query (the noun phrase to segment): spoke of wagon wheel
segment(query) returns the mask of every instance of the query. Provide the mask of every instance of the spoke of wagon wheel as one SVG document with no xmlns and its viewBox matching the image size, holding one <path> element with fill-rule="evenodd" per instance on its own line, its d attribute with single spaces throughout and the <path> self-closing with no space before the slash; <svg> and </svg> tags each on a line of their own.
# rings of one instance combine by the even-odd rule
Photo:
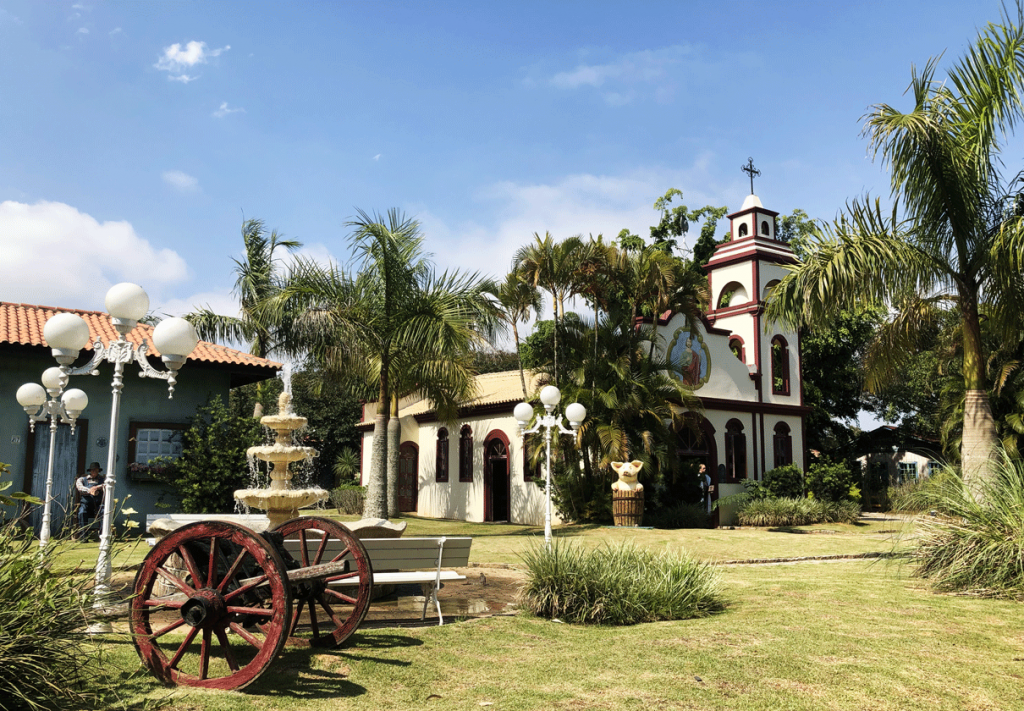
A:
<svg viewBox="0 0 1024 711">
<path fill-rule="evenodd" d="M 185 594 L 189 596 L 194 595 L 196 590 L 181 579 L 162 566 L 158 566 L 156 570 L 157 574 L 169 582 Z"/>
<path fill-rule="evenodd" d="M 218 593 L 223 593 L 226 585 L 232 580 L 233 580 L 239 569 L 244 558 L 247 554 L 247 550 L 242 550 L 236 557 L 223 578 L 218 585 L 216 589 Z"/>
<path fill-rule="evenodd" d="M 219 539 L 215 537 L 210 537 L 210 546 L 208 572 L 204 586 L 208 588 L 212 587 L 215 579 L 216 565 L 218 557 L 218 545 Z"/>
<path fill-rule="evenodd" d="M 192 642 L 199 631 L 199 628 L 193 627 L 188 632 L 185 638 L 167 665 L 170 668 L 175 668 L 188 647 Z"/>
<path fill-rule="evenodd" d="M 240 624 L 234 622 L 229 625 L 230 629 L 255 648 L 262 649 L 263 645 L 263 642 L 251 633 L 243 628 Z"/>
<path fill-rule="evenodd" d="M 209 659 L 211 652 L 211 629 L 204 629 L 200 652 L 200 673 L 199 678 L 202 680 L 208 679 Z"/>
<path fill-rule="evenodd" d="M 323 597 L 319 600 L 321 606 L 335 625 L 340 627 L 344 624 L 344 620 L 340 619 Z"/>
<path fill-rule="evenodd" d="M 189 573 L 192 577 L 194 587 L 198 589 L 203 587 L 203 580 L 201 576 L 197 565 L 191 553 L 186 545 L 180 545 L 177 551 L 182 558 Z"/>
<path fill-rule="evenodd" d="M 154 640 L 176 629 L 185 624 L 185 619 L 179 619 L 152 633 L 149 637 Z"/>
<path fill-rule="evenodd" d="M 352 605 L 357 604 L 358 598 L 351 597 L 331 588 L 325 589 L 325 593 L 336 599 Z"/>
<path fill-rule="evenodd" d="M 220 645 L 224 652 L 225 658 L 231 671 L 236 673 L 240 668 L 232 650 L 231 645 L 224 628 L 218 627 L 215 631 Z"/>
<path fill-rule="evenodd" d="M 225 603 L 237 597 L 267 581 L 269 577 L 265 574 L 251 579 L 247 580 L 245 584 L 223 596 Z"/>
</svg>

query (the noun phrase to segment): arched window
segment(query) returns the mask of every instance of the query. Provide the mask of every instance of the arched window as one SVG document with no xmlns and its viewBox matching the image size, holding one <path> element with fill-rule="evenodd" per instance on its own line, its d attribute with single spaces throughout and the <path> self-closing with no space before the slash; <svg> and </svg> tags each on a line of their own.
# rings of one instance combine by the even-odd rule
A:
<svg viewBox="0 0 1024 711">
<path fill-rule="evenodd" d="M 746 478 L 746 440 L 742 425 L 738 419 L 732 419 L 726 423 L 725 442 L 725 457 L 726 477 L 727 481 L 736 481 Z"/>
<path fill-rule="evenodd" d="M 472 430 L 469 425 L 463 425 L 460 431 L 459 448 L 459 482 L 473 482 L 473 439 Z"/>
<path fill-rule="evenodd" d="M 745 353 L 743 341 L 739 336 L 732 336 L 729 340 L 729 348 L 735 357 L 742 362 L 745 362 Z"/>
<path fill-rule="evenodd" d="M 779 422 L 774 429 L 774 466 L 777 467 L 792 464 L 793 460 L 792 451 L 792 440 L 789 426 L 783 422 Z"/>
<path fill-rule="evenodd" d="M 788 344 L 782 336 L 777 335 L 771 339 L 771 366 L 772 388 L 773 394 L 790 395 L 790 380 Z"/>
<path fill-rule="evenodd" d="M 748 236 L 748 227 L 746 223 L 741 223 L 739 227 L 738 236 L 741 238 Z"/>
<path fill-rule="evenodd" d="M 449 482 L 449 438 L 447 428 L 440 428 L 437 433 L 435 469 L 436 473 L 435 478 L 436 482 Z"/>
<path fill-rule="evenodd" d="M 743 284 L 737 281 L 731 281 L 724 286 L 718 296 L 718 308 L 726 308 L 731 305 L 735 306 L 746 303 L 750 300 L 746 289 Z"/>
<path fill-rule="evenodd" d="M 760 233 L 763 235 L 767 236 L 770 234 L 769 229 L 769 224 L 766 220 L 761 222 Z"/>
</svg>

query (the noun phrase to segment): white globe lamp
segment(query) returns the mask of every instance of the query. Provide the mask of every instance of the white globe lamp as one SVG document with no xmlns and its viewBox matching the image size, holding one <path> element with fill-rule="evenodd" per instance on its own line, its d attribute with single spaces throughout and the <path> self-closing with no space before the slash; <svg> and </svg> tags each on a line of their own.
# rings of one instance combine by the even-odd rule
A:
<svg viewBox="0 0 1024 711">
<path fill-rule="evenodd" d="M 45 389 L 40 385 L 36 383 L 27 383 L 20 386 L 16 394 L 16 398 L 18 402 L 26 411 L 31 413 L 37 411 L 46 401 L 47 397 Z"/>
<path fill-rule="evenodd" d="M 575 402 L 566 407 L 565 412 L 566 417 L 569 421 L 571 427 L 575 430 L 579 428 L 586 417 L 586 408 L 581 403 Z"/>
<path fill-rule="evenodd" d="M 115 321 L 115 326 L 119 320 L 126 325 L 129 322 L 136 322 L 145 316 L 149 309 L 149 297 L 141 286 L 126 282 L 115 285 L 108 290 L 105 299 L 105 305 L 108 312 Z M 134 328 L 134 323 L 130 325 Z"/>
<path fill-rule="evenodd" d="M 59 367 L 52 367 L 45 370 L 41 377 L 41 382 L 47 391 L 59 392 L 62 388 L 62 383 L 63 373 Z"/>
<path fill-rule="evenodd" d="M 540 393 L 540 399 L 546 410 L 550 411 L 552 409 L 558 404 L 561 394 L 558 388 L 553 385 L 548 385 L 543 388 Z"/>
<path fill-rule="evenodd" d="M 532 406 L 525 402 L 520 402 L 514 409 L 513 413 L 514 417 L 521 427 L 525 427 L 527 425 L 534 415 L 534 410 Z"/>
<path fill-rule="evenodd" d="M 77 358 L 80 350 L 88 343 L 90 336 L 90 331 L 87 323 L 78 314 L 68 313 L 61 313 L 49 318 L 44 326 L 43 335 L 56 360 L 63 365 L 71 365 Z"/>
<path fill-rule="evenodd" d="M 61 401 L 66 411 L 75 419 L 88 405 L 88 397 L 86 393 L 80 389 L 74 388 L 65 392 L 61 397 Z"/>
<path fill-rule="evenodd" d="M 176 370 L 184 363 L 187 357 L 197 346 L 199 339 L 193 325 L 183 318 L 176 317 L 166 319 L 156 326 L 153 332 L 153 341 L 165 364 L 170 368 Z"/>
</svg>

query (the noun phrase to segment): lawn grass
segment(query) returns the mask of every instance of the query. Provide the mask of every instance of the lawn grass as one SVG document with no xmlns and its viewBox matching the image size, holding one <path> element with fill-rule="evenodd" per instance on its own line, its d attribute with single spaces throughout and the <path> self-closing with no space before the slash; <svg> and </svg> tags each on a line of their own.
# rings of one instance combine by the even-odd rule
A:
<svg viewBox="0 0 1024 711">
<path fill-rule="evenodd" d="M 116 638 L 107 644 L 130 709 L 161 702 L 173 711 L 286 709 L 300 711 L 338 707 L 348 709 L 470 708 L 517 709 L 840 709 L 942 709 L 957 710 L 1024 709 L 1024 608 L 1015 602 L 934 594 L 897 561 L 857 559 L 765 565 L 727 565 L 720 568 L 727 607 L 723 613 L 702 619 L 621 627 L 574 626 L 521 616 L 465 620 L 442 626 L 360 630 L 342 650 L 287 649 L 258 681 L 241 693 L 167 689 L 142 673 L 130 639 Z M 891 550 L 893 521 L 863 525 L 803 527 L 810 533 L 734 530 L 628 531 L 578 526 L 558 528 L 555 534 L 595 545 L 628 537 L 651 549 L 684 548 L 707 560 L 849 554 Z M 517 554 L 539 532 L 532 528 L 410 519 L 407 535 L 472 535 L 474 561 L 517 563 Z"/>
</svg>

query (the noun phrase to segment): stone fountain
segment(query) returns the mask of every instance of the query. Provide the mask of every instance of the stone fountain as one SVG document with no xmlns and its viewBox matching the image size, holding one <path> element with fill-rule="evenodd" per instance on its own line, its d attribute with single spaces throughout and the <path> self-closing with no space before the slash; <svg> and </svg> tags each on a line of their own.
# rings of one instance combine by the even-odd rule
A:
<svg viewBox="0 0 1024 711">
<path fill-rule="evenodd" d="M 269 488 L 258 489 L 254 488 L 236 490 L 233 497 L 251 509 L 259 509 L 267 512 L 270 529 L 297 516 L 299 509 L 327 498 L 330 493 L 321 488 L 291 488 L 292 472 L 288 470 L 291 462 L 304 460 L 318 455 L 314 448 L 294 445 L 292 437 L 294 431 L 306 426 L 307 418 L 291 413 L 291 394 L 285 390 L 278 399 L 278 414 L 260 417 L 261 423 L 276 432 L 276 441 L 271 445 L 257 446 L 247 449 L 247 455 L 271 463 Z"/>
</svg>

